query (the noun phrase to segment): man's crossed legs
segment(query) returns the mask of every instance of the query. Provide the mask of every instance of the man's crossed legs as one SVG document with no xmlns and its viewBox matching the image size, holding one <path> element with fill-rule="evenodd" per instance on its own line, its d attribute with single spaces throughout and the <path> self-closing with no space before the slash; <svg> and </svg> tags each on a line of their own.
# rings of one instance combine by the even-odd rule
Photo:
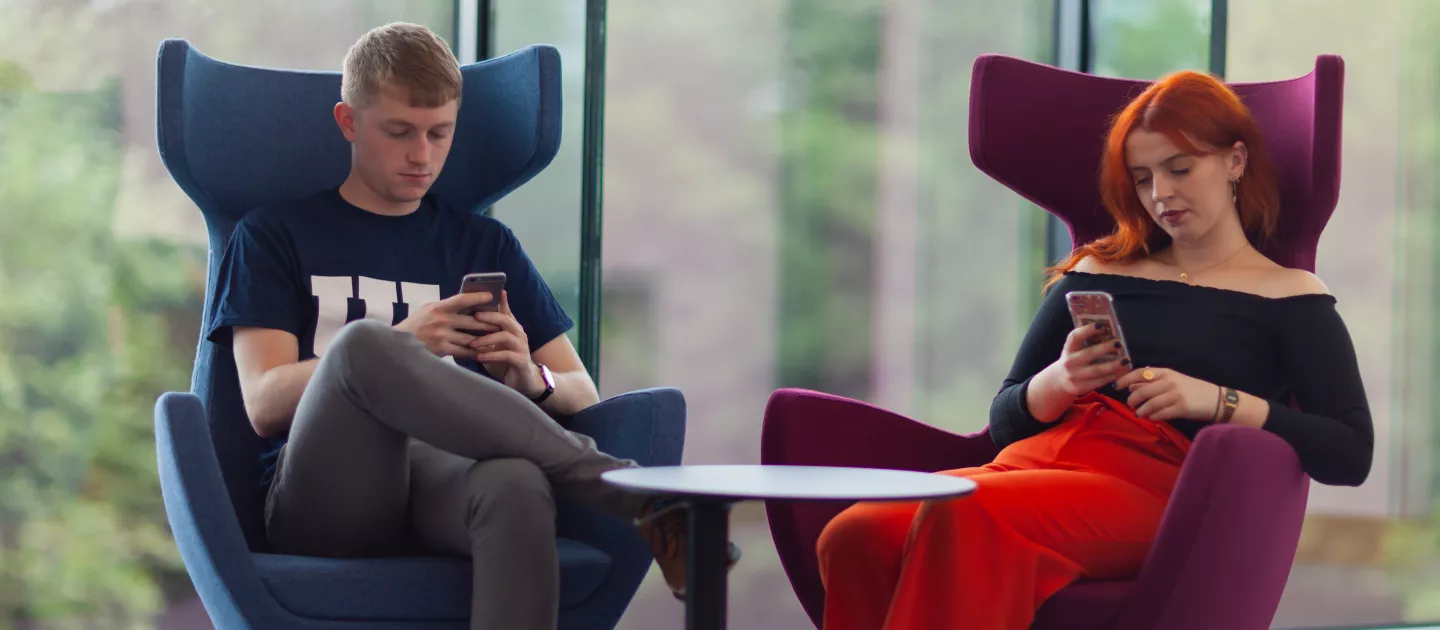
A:
<svg viewBox="0 0 1440 630">
<path fill-rule="evenodd" d="M 647 512 L 647 499 L 601 482 L 602 472 L 638 465 L 600 452 L 591 438 L 568 431 L 518 392 L 432 355 L 412 335 L 364 319 L 343 327 L 320 363 L 299 404 L 265 509 L 270 544 L 283 553 L 336 557 L 369 556 L 402 552 L 417 545 L 425 550 L 473 557 L 472 627 L 553 628 L 558 614 L 559 573 L 556 555 L 553 489 L 622 519 L 631 520 Z M 657 545 L 651 540 L 668 581 L 678 572 L 683 577 L 683 543 L 668 539 Z M 674 540 L 683 525 L 683 513 L 675 512 L 655 521 Z"/>
</svg>

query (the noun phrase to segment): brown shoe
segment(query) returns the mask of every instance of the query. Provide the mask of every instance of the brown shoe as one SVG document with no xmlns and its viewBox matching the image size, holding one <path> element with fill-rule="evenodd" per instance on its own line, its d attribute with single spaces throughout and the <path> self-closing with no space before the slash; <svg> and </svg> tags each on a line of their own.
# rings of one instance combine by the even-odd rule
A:
<svg viewBox="0 0 1440 630">
<path fill-rule="evenodd" d="M 684 503 L 672 498 L 660 498 L 649 502 L 635 523 L 648 543 L 665 580 L 675 597 L 684 600 L 686 591 L 687 571 L 688 528 Z M 728 547 L 727 570 L 734 567 L 742 555 L 739 549 L 732 541 Z"/>
</svg>

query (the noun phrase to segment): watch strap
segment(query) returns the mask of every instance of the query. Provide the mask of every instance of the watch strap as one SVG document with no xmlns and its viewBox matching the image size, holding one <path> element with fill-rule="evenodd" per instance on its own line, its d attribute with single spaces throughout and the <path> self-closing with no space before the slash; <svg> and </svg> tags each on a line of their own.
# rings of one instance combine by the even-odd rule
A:
<svg viewBox="0 0 1440 630">
<path fill-rule="evenodd" d="M 542 380 L 546 386 L 545 390 L 537 396 L 531 399 L 537 405 L 544 402 L 553 395 L 555 391 L 555 387 L 553 375 L 547 366 L 537 363 L 536 364 L 541 373 Z"/>
<path fill-rule="evenodd" d="M 1226 423 L 1230 422 L 1238 406 L 1240 399 L 1238 391 L 1232 388 L 1223 388 L 1223 409 L 1221 413 L 1220 423 Z"/>
</svg>

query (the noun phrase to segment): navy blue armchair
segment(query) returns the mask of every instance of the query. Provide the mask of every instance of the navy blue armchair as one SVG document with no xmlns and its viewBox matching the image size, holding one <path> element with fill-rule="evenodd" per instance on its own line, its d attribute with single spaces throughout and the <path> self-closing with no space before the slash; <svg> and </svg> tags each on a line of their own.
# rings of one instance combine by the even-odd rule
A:
<svg viewBox="0 0 1440 630">
<path fill-rule="evenodd" d="M 339 560 L 269 554 L 263 529 L 259 455 L 263 445 L 245 415 L 231 351 L 201 339 L 189 392 L 163 394 L 156 406 L 157 448 L 162 491 L 170 525 L 191 579 L 217 628 L 278 630 L 463 629 L 469 622 L 470 564 L 468 559 L 432 557 Z M 236 223 L 249 209 L 338 186 L 349 171 L 349 148 L 330 114 L 339 97 L 340 74 L 245 67 L 212 60 L 182 40 L 166 40 L 159 50 L 158 138 L 160 153 L 168 171 L 204 214 L 210 245 L 208 291 L 213 291 L 220 255 Z M 541 171 L 555 157 L 561 137 L 560 58 L 552 47 L 536 46 L 463 68 L 464 92 L 453 149 L 434 190 L 455 205 L 482 211 Z M 653 560 L 633 526 L 560 499 L 557 543 L 562 570 L 561 629 L 614 628 Z M 594 437 L 603 451 L 650 466 L 679 464 L 683 446 L 686 404 L 677 389 L 653 389 L 617 396 L 564 421 L 570 428 Z"/>
</svg>

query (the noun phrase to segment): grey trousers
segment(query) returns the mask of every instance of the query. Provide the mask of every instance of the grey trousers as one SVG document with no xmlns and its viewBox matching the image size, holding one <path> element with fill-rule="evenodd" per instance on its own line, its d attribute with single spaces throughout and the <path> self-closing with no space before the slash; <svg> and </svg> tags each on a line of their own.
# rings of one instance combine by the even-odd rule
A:
<svg viewBox="0 0 1440 630">
<path fill-rule="evenodd" d="M 637 516 L 644 498 L 612 488 L 598 479 L 605 471 L 637 465 L 599 452 L 590 438 L 566 430 L 524 396 L 492 380 L 430 354 L 413 336 L 376 322 L 360 321 L 344 326 L 322 359 L 301 399 L 267 499 L 266 522 L 269 541 L 281 553 L 334 557 L 358 557 L 420 552 L 470 556 L 473 564 L 472 628 L 553 629 L 558 617 L 559 584 L 553 489 L 622 519 Z"/>
</svg>

